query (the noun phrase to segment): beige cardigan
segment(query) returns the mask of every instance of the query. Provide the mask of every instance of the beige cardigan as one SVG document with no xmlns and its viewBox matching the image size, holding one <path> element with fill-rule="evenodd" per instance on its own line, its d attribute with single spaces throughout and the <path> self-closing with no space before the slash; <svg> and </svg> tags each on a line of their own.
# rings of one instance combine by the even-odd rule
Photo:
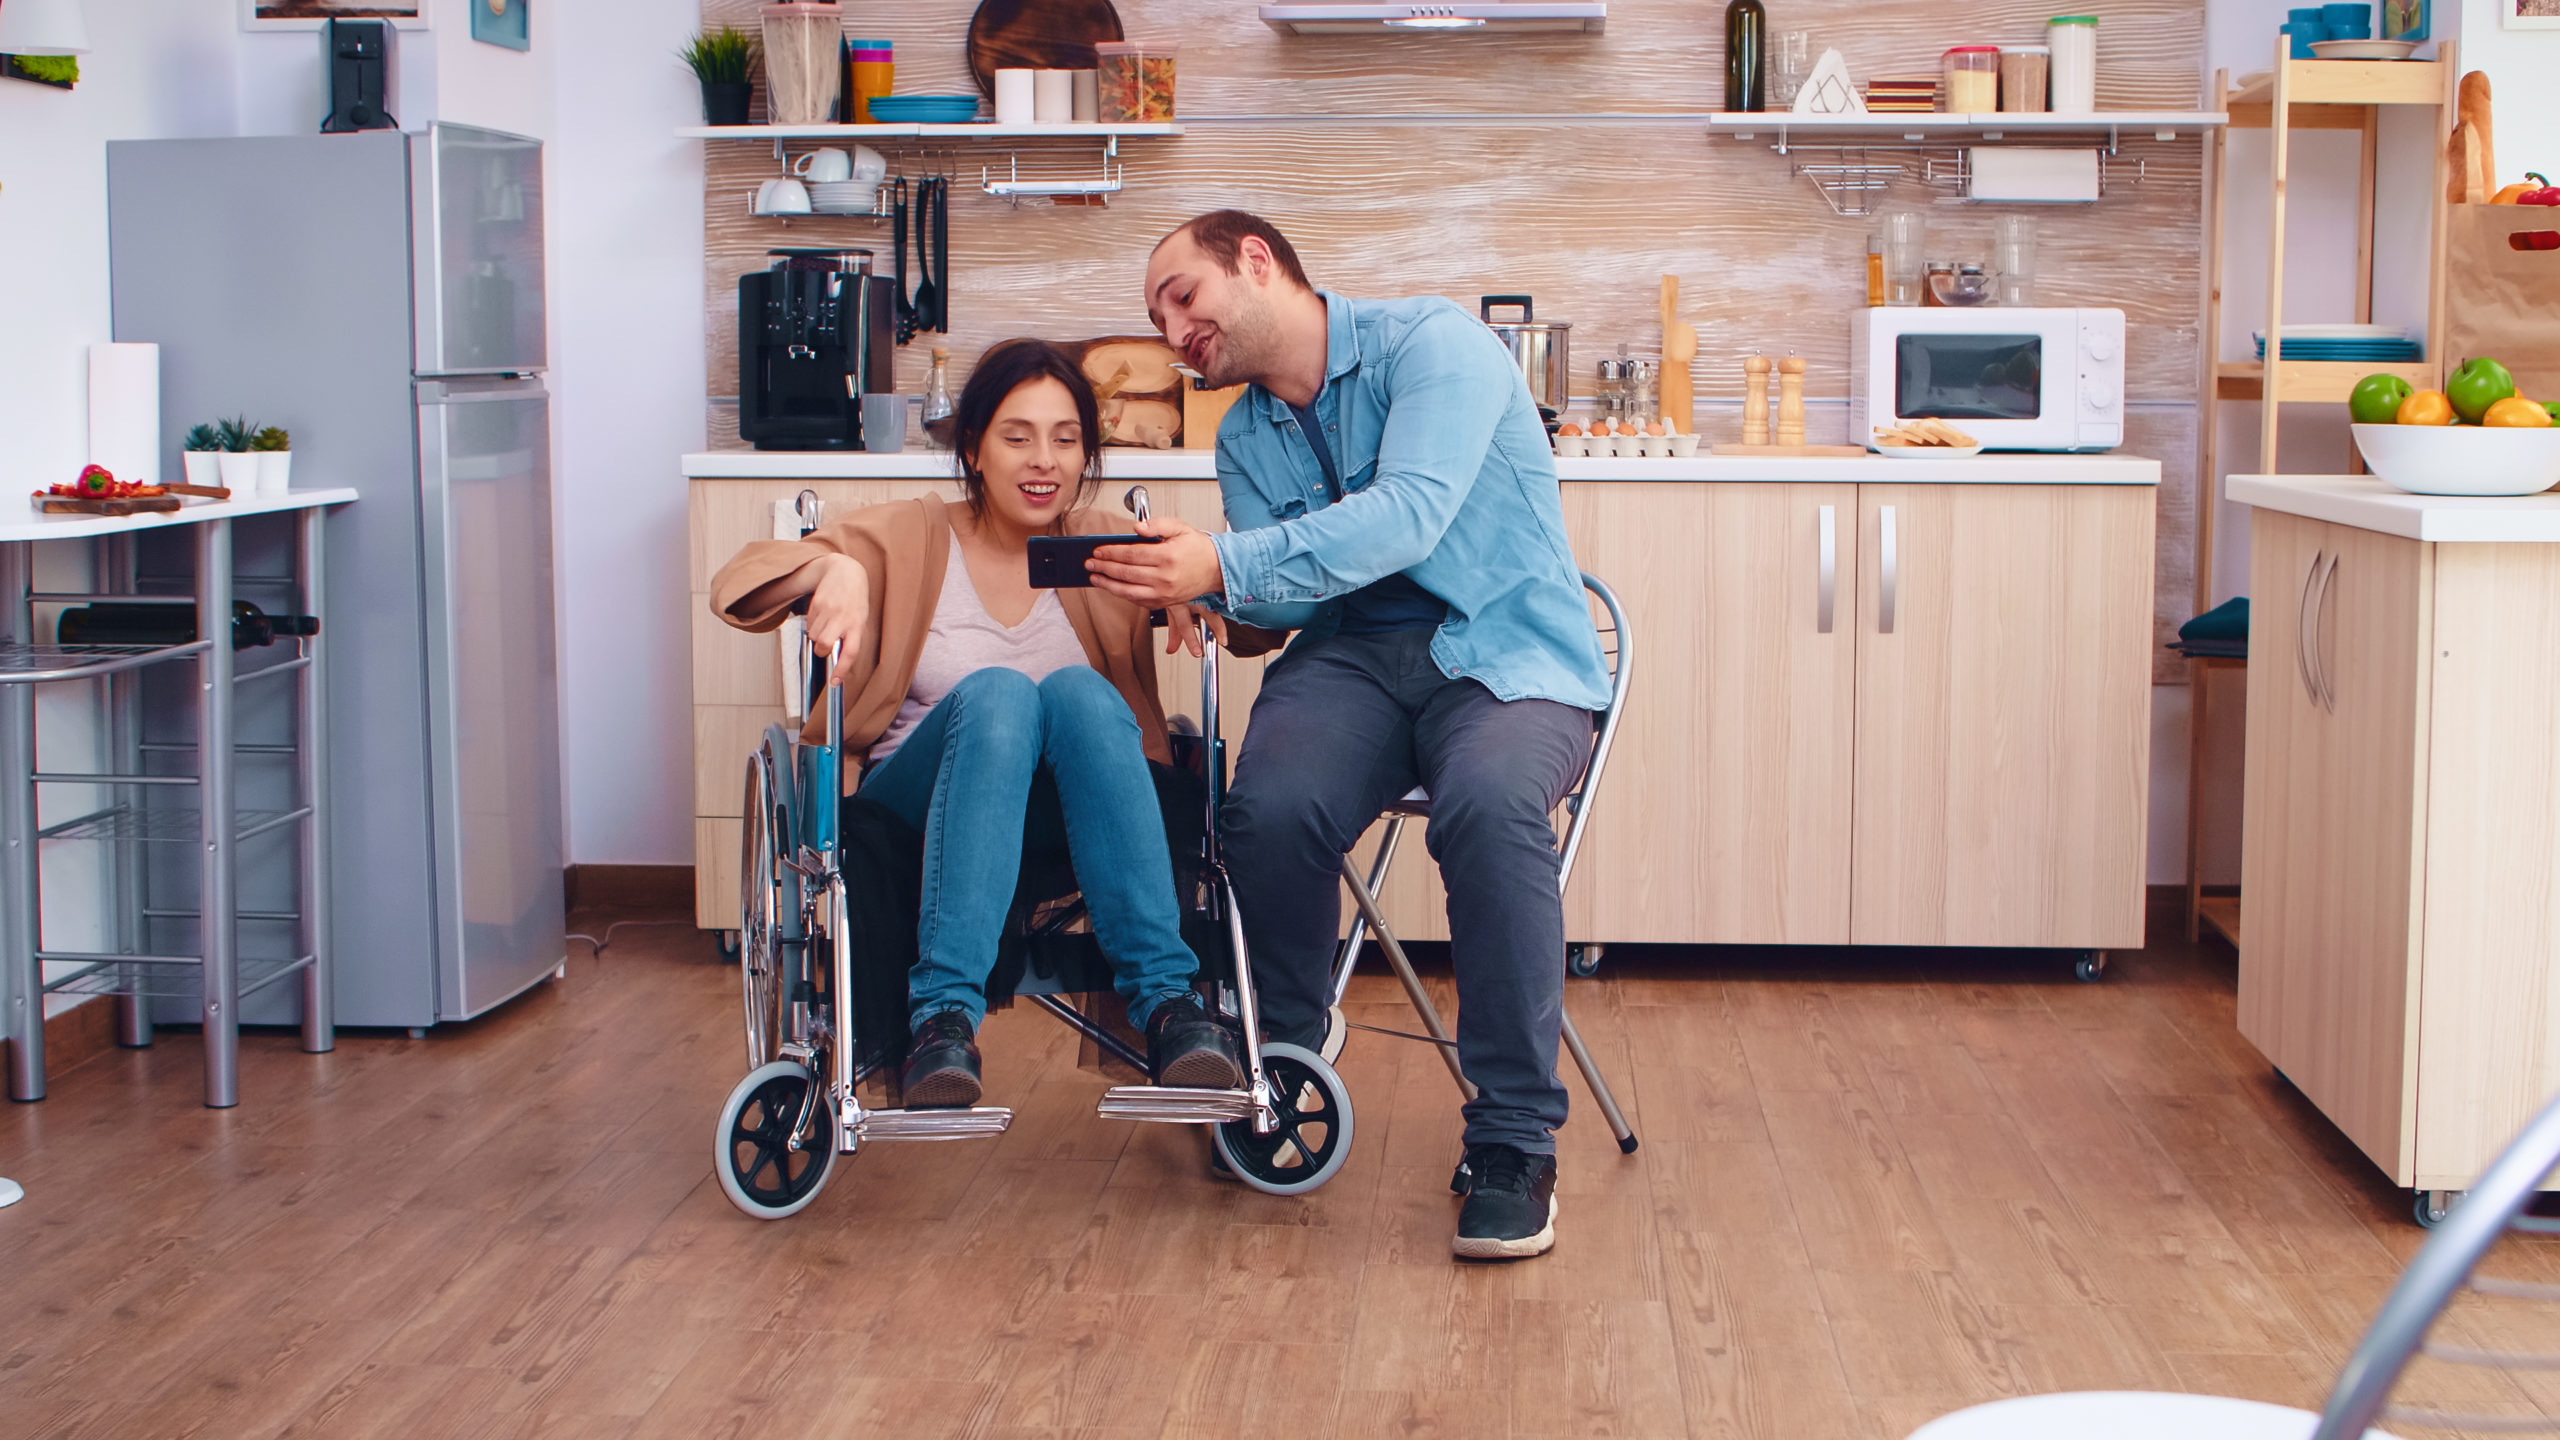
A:
<svg viewBox="0 0 2560 1440">
<path fill-rule="evenodd" d="M 906 696 L 945 580 L 952 532 L 948 501 L 924 498 L 869 506 L 798 541 L 752 541 L 721 568 L 712 580 L 711 609 L 721 620 L 752 633 L 768 632 L 782 624 L 788 605 L 751 613 L 736 608 L 757 590 L 829 554 L 847 554 L 862 564 L 870 589 L 869 618 L 861 650 L 846 662 L 845 744 L 859 755 L 888 730 Z M 1093 669 L 1112 681 L 1139 722 L 1145 751 L 1155 761 L 1171 764 L 1148 612 L 1096 588 L 1066 588 L 1056 593 Z M 1129 528 L 1129 519 L 1086 507 L 1064 517 L 1066 534 L 1108 533 Z M 813 713 L 803 734 L 808 741 L 823 739 L 824 716 Z"/>
</svg>

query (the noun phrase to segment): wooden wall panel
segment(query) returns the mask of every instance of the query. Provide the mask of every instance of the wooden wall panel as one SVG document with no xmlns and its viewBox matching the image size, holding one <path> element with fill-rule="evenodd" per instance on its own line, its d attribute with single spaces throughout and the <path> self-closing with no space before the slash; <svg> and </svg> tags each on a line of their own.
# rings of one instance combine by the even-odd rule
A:
<svg viewBox="0 0 2560 1440">
<path fill-rule="evenodd" d="M 1190 215 L 1229 204 L 1257 210 L 1289 232 L 1318 284 L 1353 295 L 1532 293 L 1542 318 L 1571 321 L 1578 387 L 1619 344 L 1656 352 L 1658 278 L 1675 273 L 1701 343 L 1695 385 L 1708 438 L 1737 438 L 1742 356 L 1793 351 L 1809 359 L 1810 439 L 1844 440 L 1848 312 L 1864 300 L 1864 245 L 1875 219 L 1839 217 L 1762 142 L 1709 137 L 1691 116 L 1720 103 L 1720 14 L 1691 0 L 1616 0 L 1602 37 L 1282 37 L 1260 23 L 1250 0 L 1120 0 L 1131 35 L 1179 42 L 1182 137 L 1124 142 L 1129 189 L 1110 207 L 1009 206 L 976 190 L 977 169 L 1019 153 L 1026 173 L 1089 173 L 1100 159 L 1094 142 L 960 143 L 886 147 L 901 171 L 952 173 L 953 331 L 900 352 L 899 387 L 920 389 L 932 342 L 952 350 L 955 386 L 990 342 L 1022 333 L 1068 338 L 1147 331 L 1140 291 L 1146 253 L 1158 237 Z M 2129 313 L 2129 398 L 2141 405 L 2127 449 L 2164 460 L 2158 577 L 2165 640 L 2191 594 L 2194 415 L 2198 351 L 2201 177 L 2199 143 L 2126 141 L 2124 161 L 2142 161 L 2148 177 L 2090 206 L 2038 207 L 2040 302 L 2120 306 Z M 707 143 L 706 327 L 712 443 L 735 445 L 735 281 L 774 244 L 847 243 L 891 253 L 885 224 L 857 218 L 753 219 L 746 195 L 778 169 L 769 144 Z M 2037 41 L 2050 8 L 2005 0 L 1955 13 L 1925 4 L 1803 0 L 1783 20 L 1842 50 L 1855 76 L 1932 73 L 1947 44 Z M 2109 8 L 2101 28 L 2101 106 L 2189 110 L 2200 105 L 2201 0 L 2129 0 Z M 962 46 L 973 0 L 847 4 L 848 27 L 895 41 L 901 94 L 968 90 Z M 1987 261 L 1996 208 L 1959 204 L 1909 182 L 1891 199 L 1929 209 L 1932 253 Z M 705 0 L 705 20 L 755 26 L 753 0 Z M 1505 113 L 1657 118 L 1504 121 Z M 1453 114 L 1487 117 L 1416 124 L 1389 117 Z"/>
</svg>

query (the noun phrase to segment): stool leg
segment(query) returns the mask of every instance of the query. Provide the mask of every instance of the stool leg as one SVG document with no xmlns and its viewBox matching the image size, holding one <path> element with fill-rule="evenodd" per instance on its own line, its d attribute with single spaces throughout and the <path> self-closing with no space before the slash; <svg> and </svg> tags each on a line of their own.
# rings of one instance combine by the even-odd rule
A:
<svg viewBox="0 0 2560 1440">
<path fill-rule="evenodd" d="M 1638 1147 L 1638 1142 L 1567 1010 L 1563 1016 L 1562 1034 L 1569 1051 L 1609 1124 L 1623 1153 L 1631 1153 Z"/>
<path fill-rule="evenodd" d="M 1331 1007 L 1341 1005 L 1369 928 L 1367 914 L 1355 913 L 1348 935 L 1337 950 L 1328 1002 Z M 1384 883 L 1407 818 L 1396 814 L 1390 817 L 1371 867 L 1366 886 L 1373 896 Z M 1350 858 L 1346 855 L 1343 862 L 1347 874 L 1352 874 Z"/>
<path fill-rule="evenodd" d="M 1477 1089 L 1466 1077 L 1457 1057 L 1455 1044 L 1404 951 L 1379 911 L 1374 895 L 1345 856 L 1342 869 L 1360 914 L 1374 931 L 1385 954 L 1465 1100 L 1476 1099 Z"/>
</svg>

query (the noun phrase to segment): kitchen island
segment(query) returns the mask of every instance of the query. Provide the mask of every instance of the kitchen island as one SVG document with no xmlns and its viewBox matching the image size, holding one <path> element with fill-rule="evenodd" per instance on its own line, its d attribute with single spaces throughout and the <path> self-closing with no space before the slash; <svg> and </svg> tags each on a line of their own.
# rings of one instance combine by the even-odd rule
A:
<svg viewBox="0 0 2560 1440">
<path fill-rule="evenodd" d="M 2496 1149 L 2560 1087 L 2560 883 L 2560 494 L 2499 498 L 2417 496 L 2361 476 L 2230 476 L 2228 497 L 2255 507 L 2251 525 L 2252 665 L 2249 674 L 2238 1018 L 2241 1032 L 2397 1184 L 2419 1190 L 2421 1211 L 2440 1211 L 2445 1191 L 2470 1184 Z"/>
<path fill-rule="evenodd" d="M 1636 665 L 1628 711 L 1567 900 L 1567 933 L 1577 942 L 2041 946 L 2099 955 L 2142 943 L 2156 461 L 2125 456 L 1988 455 L 1967 459 L 1737 457 L 1559 460 L 1568 529 L 1582 566 L 1615 588 L 1628 612 Z M 955 493 L 949 456 L 733 451 L 690 454 L 698 925 L 734 928 L 743 758 L 782 709 L 776 642 L 727 628 L 708 612 L 709 577 L 746 541 L 773 536 L 804 488 L 835 514 L 888 499 Z M 1129 483 L 1147 483 L 1157 512 L 1224 529 L 1210 451 L 1113 451 L 1104 454 L 1107 504 Z M 1441 893 L 1432 866 L 1399 866 L 1381 902 L 1401 937 L 1445 938 Z M 1263 662 L 1223 667 L 1225 714 L 1247 715 Z M 1168 710 L 1197 712 L 1197 666 L 1164 661 Z"/>
</svg>

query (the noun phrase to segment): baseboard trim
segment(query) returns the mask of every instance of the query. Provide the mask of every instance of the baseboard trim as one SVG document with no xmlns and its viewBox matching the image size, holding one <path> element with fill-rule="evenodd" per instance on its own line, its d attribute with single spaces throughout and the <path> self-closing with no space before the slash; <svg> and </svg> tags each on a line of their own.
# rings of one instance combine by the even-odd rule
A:
<svg viewBox="0 0 2560 1440">
<path fill-rule="evenodd" d="M 115 1048 L 115 1004 L 110 997 L 97 996 L 47 1017 L 44 1025 L 45 1069 L 48 1083 L 93 1058 Z M 14 1043 L 0 1038 L 0 1065 L 8 1064 Z"/>
<path fill-rule="evenodd" d="M 566 867 L 565 882 L 566 905 L 570 910 L 599 906 L 634 908 L 692 908 L 695 895 L 695 869 L 689 865 L 574 864 Z"/>
</svg>

